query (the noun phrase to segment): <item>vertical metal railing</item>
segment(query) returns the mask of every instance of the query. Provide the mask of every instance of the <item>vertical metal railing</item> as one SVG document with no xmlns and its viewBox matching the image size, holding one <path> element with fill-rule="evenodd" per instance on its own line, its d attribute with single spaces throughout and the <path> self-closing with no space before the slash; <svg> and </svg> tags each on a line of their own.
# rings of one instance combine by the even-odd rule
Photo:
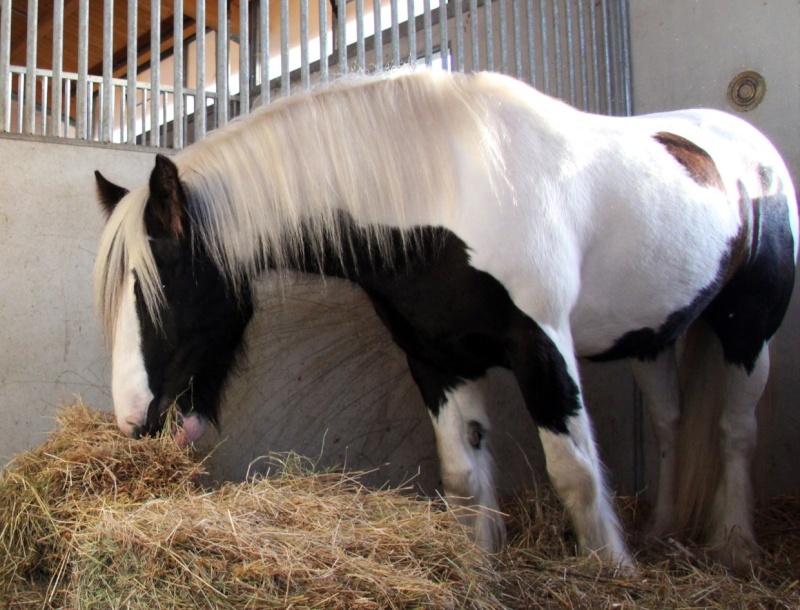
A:
<svg viewBox="0 0 800 610">
<path fill-rule="evenodd" d="M 180 148 L 255 105 L 352 71 L 369 72 L 412 61 L 456 71 L 498 70 L 512 75 L 584 109 L 598 113 L 625 114 L 631 113 L 630 52 L 627 0 L 339 0 L 219 1 L 208 20 L 204 0 L 191 3 L 173 0 L 128 0 L 126 12 L 110 0 L 102 0 L 102 11 L 90 12 L 89 0 L 77 0 L 77 11 L 65 9 L 65 0 L 53 0 L 53 15 L 39 15 L 38 0 L 26 0 L 27 14 L 12 12 L 12 0 L 0 0 L 0 131 Z M 65 49 L 65 28 L 78 31 L 77 49 Z M 52 35 L 53 53 L 37 53 L 40 38 Z M 98 39 L 102 27 L 102 57 L 90 54 L 89 41 Z M 126 49 L 115 48 L 114 30 L 126 31 Z M 172 84 L 168 80 L 167 60 L 174 63 Z M 161 27 L 172 11 L 173 27 Z M 10 40 L 19 31 L 25 31 L 24 40 Z M 16 19 L 26 19 L 23 29 Z"/>
<path fill-rule="evenodd" d="M 36 80 L 37 50 L 38 11 L 37 0 L 28 0 L 27 7 L 27 20 L 26 63 L 26 76 L 24 97 L 23 128 L 23 132 L 27 134 L 34 134 L 34 125 L 36 101 Z"/>
<path fill-rule="evenodd" d="M 218 0 L 218 11 L 217 20 L 218 26 L 215 39 L 216 49 L 216 83 L 217 101 L 216 108 L 217 126 L 222 125 L 228 122 L 229 99 L 228 71 L 229 61 L 229 46 L 227 2 Z"/>
<path fill-rule="evenodd" d="M 10 131 L 12 95 L 12 86 L 10 68 L 11 20 L 11 0 L 3 0 L 0 4 L 0 131 Z"/>
<path fill-rule="evenodd" d="M 161 30 L 161 21 L 160 0 L 151 0 L 150 43 L 150 98 L 150 145 L 156 147 L 160 145 L 160 133 L 159 129 L 160 119 L 160 100 Z M 219 4 L 224 5 L 225 1 Z"/>
<path fill-rule="evenodd" d="M 174 75 L 173 118 L 173 147 L 180 150 L 184 145 L 185 135 L 184 69 L 184 27 L 183 0 L 175 0 L 174 9 Z"/>
<path fill-rule="evenodd" d="M 196 32 L 196 82 L 194 100 L 194 126 L 195 124 L 194 137 L 196 141 L 206 136 L 206 124 L 207 112 L 205 90 L 206 81 L 205 78 L 205 37 L 206 25 L 205 2 L 202 0 L 196 3 L 196 21 L 197 25 Z"/>
<path fill-rule="evenodd" d="M 250 66 L 249 13 L 246 7 L 240 9 L 240 13 L 239 30 L 240 34 L 239 41 L 239 97 L 240 101 L 239 110 L 239 114 L 246 114 L 250 112 L 250 103 L 251 93 L 250 84 L 251 80 L 250 75 L 251 71 Z M 307 4 L 307 0 L 302 1 Z"/>
</svg>

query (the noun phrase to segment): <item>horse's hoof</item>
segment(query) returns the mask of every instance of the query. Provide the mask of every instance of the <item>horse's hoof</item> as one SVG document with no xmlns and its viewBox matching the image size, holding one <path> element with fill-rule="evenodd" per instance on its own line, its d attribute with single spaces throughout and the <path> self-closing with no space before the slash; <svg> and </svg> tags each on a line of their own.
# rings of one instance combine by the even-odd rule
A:
<svg viewBox="0 0 800 610">
<path fill-rule="evenodd" d="M 723 546 L 715 548 L 713 552 L 713 556 L 715 560 L 736 574 L 743 575 L 751 573 L 753 569 L 760 564 L 761 556 L 761 551 L 757 544 L 751 539 L 740 535 L 730 535 Z"/>
</svg>

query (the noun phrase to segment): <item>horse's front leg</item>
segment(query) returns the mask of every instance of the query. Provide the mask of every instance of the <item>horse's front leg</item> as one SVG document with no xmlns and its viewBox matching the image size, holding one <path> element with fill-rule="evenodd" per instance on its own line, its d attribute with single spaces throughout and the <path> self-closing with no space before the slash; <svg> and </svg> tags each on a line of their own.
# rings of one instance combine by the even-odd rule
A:
<svg viewBox="0 0 800 610">
<path fill-rule="evenodd" d="M 453 508 L 459 521 L 468 527 L 476 543 L 487 551 L 498 551 L 505 541 L 505 526 L 499 508 L 495 487 L 493 462 L 489 448 L 490 422 L 485 410 L 484 380 L 458 380 L 453 388 L 451 383 L 442 383 L 441 373 L 419 361 L 409 357 L 409 363 L 412 374 L 420 389 L 433 422 L 440 464 L 440 472 L 446 501 Z"/>
<path fill-rule="evenodd" d="M 605 563 L 631 573 L 635 571 L 635 564 L 628 551 L 606 482 L 595 444 L 591 425 L 583 403 L 571 336 L 568 330 L 547 332 L 530 318 L 522 317 L 515 325 L 509 336 L 508 352 L 510 363 L 528 408 L 538 428 L 547 462 L 547 471 L 553 485 L 569 513 L 582 549 L 597 556 Z"/>
</svg>

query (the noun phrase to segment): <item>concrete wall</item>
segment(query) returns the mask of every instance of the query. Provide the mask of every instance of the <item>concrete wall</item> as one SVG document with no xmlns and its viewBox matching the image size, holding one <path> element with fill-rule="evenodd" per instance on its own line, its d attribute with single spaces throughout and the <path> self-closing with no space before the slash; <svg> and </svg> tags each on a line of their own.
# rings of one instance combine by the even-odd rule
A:
<svg viewBox="0 0 800 610">
<path fill-rule="evenodd" d="M 743 70 L 756 70 L 766 79 L 767 90 L 763 102 L 752 111 L 739 114 L 767 134 L 779 149 L 790 168 L 796 187 L 800 187 L 800 42 L 800 0 L 630 0 L 634 111 L 638 114 L 690 107 L 711 107 L 737 113 L 727 99 L 728 82 Z M 759 417 L 761 446 L 756 457 L 755 473 L 757 489 L 763 495 L 800 490 L 800 470 L 795 467 L 800 459 L 800 350 L 797 345 L 800 331 L 800 286 L 796 286 L 787 320 L 772 344 L 772 371 L 766 395 L 760 406 Z M 652 463 L 647 475 L 653 473 Z"/>
<path fill-rule="evenodd" d="M 113 165 L 120 169 L 109 173 L 119 173 L 141 183 L 153 160 L 150 154 L 65 144 L 49 144 L 7 137 L 0 139 L 0 459 L 4 462 L 13 454 L 40 441 L 43 433 L 54 426 L 51 417 L 59 402 L 80 394 L 93 404 L 109 406 L 108 365 L 92 306 L 91 291 L 91 271 L 102 220 L 94 195 L 93 169 L 107 170 Z"/>
</svg>

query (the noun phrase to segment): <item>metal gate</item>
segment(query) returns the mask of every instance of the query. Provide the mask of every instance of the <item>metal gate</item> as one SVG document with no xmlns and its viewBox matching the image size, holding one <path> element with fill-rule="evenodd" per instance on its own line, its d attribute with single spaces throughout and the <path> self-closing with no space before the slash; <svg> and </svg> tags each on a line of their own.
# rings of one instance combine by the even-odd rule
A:
<svg viewBox="0 0 800 610">
<path fill-rule="evenodd" d="M 353 71 L 369 72 L 409 63 L 424 63 L 434 68 L 457 71 L 493 70 L 515 76 L 582 109 L 605 114 L 631 114 L 627 0 L 254 0 L 176 0 L 172 2 L 119 0 L 0 0 L 0 131 L 133 145 L 180 148 L 259 104 Z"/>
</svg>

